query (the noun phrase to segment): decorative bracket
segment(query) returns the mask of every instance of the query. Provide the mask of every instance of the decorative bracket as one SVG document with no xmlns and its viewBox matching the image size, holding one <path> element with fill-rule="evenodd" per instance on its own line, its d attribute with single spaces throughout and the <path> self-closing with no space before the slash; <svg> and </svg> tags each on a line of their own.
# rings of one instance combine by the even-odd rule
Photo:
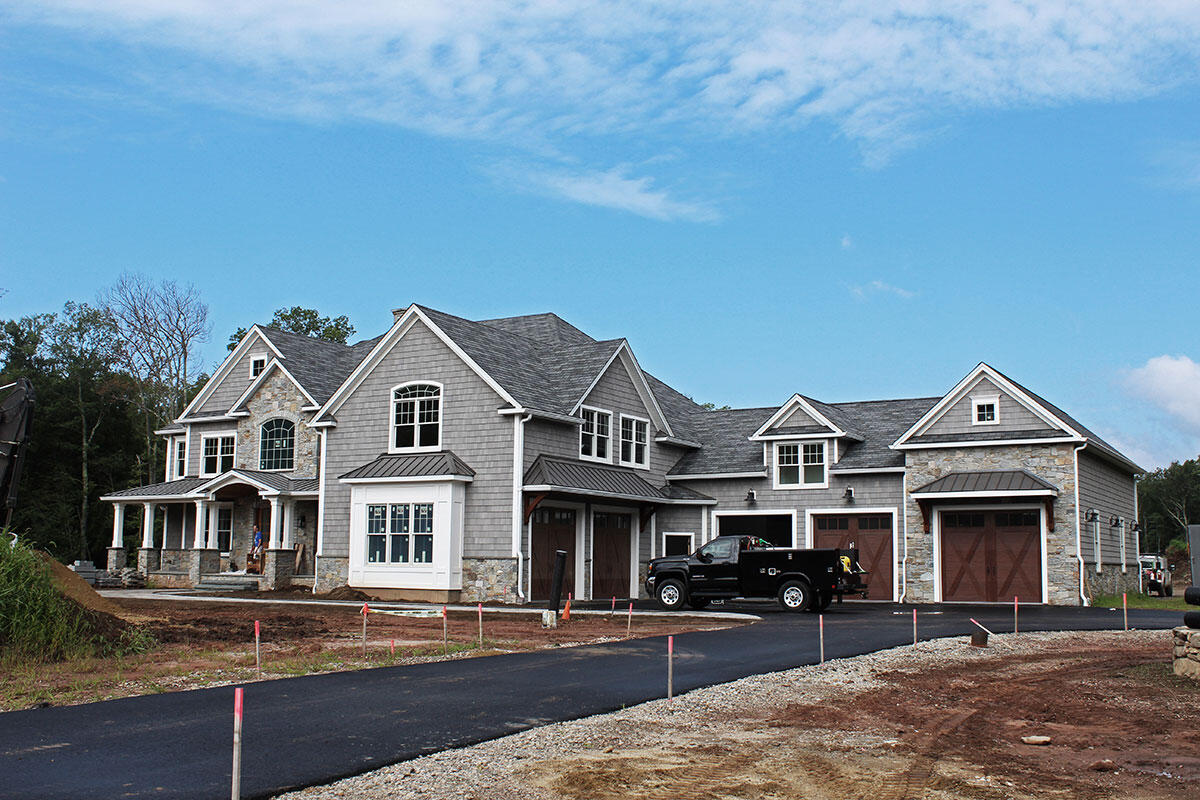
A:
<svg viewBox="0 0 1200 800">
<path fill-rule="evenodd" d="M 539 493 L 526 500 L 524 517 L 524 521 L 527 525 L 536 507 L 548 496 L 548 493 Z"/>
</svg>

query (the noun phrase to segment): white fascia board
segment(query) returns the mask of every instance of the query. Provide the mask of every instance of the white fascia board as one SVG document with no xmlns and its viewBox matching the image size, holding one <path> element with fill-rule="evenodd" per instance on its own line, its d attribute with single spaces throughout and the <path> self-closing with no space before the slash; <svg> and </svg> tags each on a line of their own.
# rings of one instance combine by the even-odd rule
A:
<svg viewBox="0 0 1200 800">
<path fill-rule="evenodd" d="M 696 449 L 700 449 L 704 446 L 700 443 L 672 436 L 656 436 L 654 442 L 662 444 L 670 444 L 678 446 Z"/>
<path fill-rule="evenodd" d="M 892 444 L 889 449 L 898 450 L 941 449 L 963 447 L 999 446 L 1010 445 L 1073 443 L 1083 442 L 1087 440 L 1082 437 L 1075 437 L 1066 436 L 1054 438 L 998 440 L 967 440 L 933 443 L 916 443 Z"/>
<path fill-rule="evenodd" d="M 911 493 L 914 498 L 921 499 L 975 499 L 982 500 L 999 497 L 1057 497 L 1060 493 L 1056 490 L 1042 489 L 1040 490 L 1016 490 L 982 491 L 938 492 L 925 492 L 915 491 Z"/>
<path fill-rule="evenodd" d="M 501 408 L 497 410 L 497 413 L 503 416 L 529 415 L 534 418 L 565 424 L 580 426 L 584 423 L 581 417 L 574 416 L 553 412 L 535 409 L 526 408 L 518 406 L 514 408 Z"/>
<path fill-rule="evenodd" d="M 644 496 L 610 492 L 596 491 L 564 486 L 539 484 L 523 486 L 523 490 L 527 492 L 557 492 L 581 496 L 610 498 L 654 504 L 699 505 L 716 505 L 718 501 L 712 500 L 660 498 L 652 498 Z"/>
<path fill-rule="evenodd" d="M 1083 439 L 1079 433 L 986 363 L 981 361 L 969 374 L 960 381 L 936 404 L 896 440 L 892 447 L 901 446 L 910 438 L 919 434 L 939 419 L 948 407 L 962 398 L 978 380 L 982 376 L 986 377 L 1029 411 L 1039 417 L 1050 426 L 1061 430 L 1076 439 Z"/>
<path fill-rule="evenodd" d="M 336 420 L 332 419 L 327 419 L 317 422 L 309 422 L 305 423 L 308 428 L 329 428 L 336 427 Z"/>
<path fill-rule="evenodd" d="M 189 425 L 193 424 L 219 422 L 236 422 L 236 418 L 226 415 L 203 417 L 198 417 L 185 420 L 182 423 Z"/>
<path fill-rule="evenodd" d="M 252 325 L 235 349 L 226 358 L 201 390 L 185 408 L 176 421 L 181 421 L 196 409 L 202 407 L 222 381 L 227 377 L 237 363 L 253 345 L 255 341 L 262 340 L 278 359 L 284 358 L 278 350 L 269 340 L 257 325 Z"/>
<path fill-rule="evenodd" d="M 310 404 L 317 404 L 314 399 L 287 368 L 277 359 L 272 359 L 264 367 L 261 373 L 252 381 L 250 385 L 235 401 L 226 413 L 230 415 L 241 415 L 245 413 L 236 411 L 240 406 L 251 398 L 265 382 L 272 370 L 279 369 L 299 390 Z"/>
<path fill-rule="evenodd" d="M 339 483 L 352 484 L 380 484 L 403 483 L 432 483 L 455 482 L 469 483 L 474 481 L 472 476 L 456 475 L 440 475 L 438 476 L 415 476 L 393 477 L 347 478 L 338 478 Z"/>
<path fill-rule="evenodd" d="M 186 425 L 182 430 L 177 428 L 173 429 L 163 428 L 154 430 L 152 434 L 162 436 L 186 436 L 188 432 Z"/>
<path fill-rule="evenodd" d="M 765 470 L 761 472 L 741 472 L 697 474 L 669 475 L 665 476 L 668 481 L 683 480 L 733 479 L 760 478 L 766 478 L 767 474 Z"/>
<path fill-rule="evenodd" d="M 787 438 L 828 438 L 832 436 L 845 436 L 846 432 L 833 423 L 810 404 L 800 394 L 796 393 L 787 401 L 753 434 L 748 439 L 752 441 L 759 441 L 770 438 L 775 438 L 766 435 L 766 431 L 798 407 L 802 409 L 811 417 L 830 429 L 830 433 L 800 436 L 792 436 Z"/>
<path fill-rule="evenodd" d="M 658 429 L 664 431 L 670 436 L 674 435 L 672 430 L 647 381 L 638 361 L 626 339 L 622 339 L 613 353 L 603 367 L 599 370 L 591 383 L 572 408 L 572 414 L 578 413 L 587 398 L 617 358 L 621 357 L 627 373 L 633 382 L 643 404 Z"/>
<path fill-rule="evenodd" d="M 897 474 L 906 472 L 906 467 L 900 466 L 895 467 L 871 467 L 840 469 L 832 468 L 828 470 L 831 475 L 875 474 L 878 473 L 895 473 Z"/>
<path fill-rule="evenodd" d="M 804 440 L 826 440 L 846 438 L 851 438 L 845 433 L 821 432 L 823 433 L 799 434 L 774 434 L 758 435 L 749 437 L 749 441 L 762 441 L 767 442 L 771 441 Z"/>
</svg>

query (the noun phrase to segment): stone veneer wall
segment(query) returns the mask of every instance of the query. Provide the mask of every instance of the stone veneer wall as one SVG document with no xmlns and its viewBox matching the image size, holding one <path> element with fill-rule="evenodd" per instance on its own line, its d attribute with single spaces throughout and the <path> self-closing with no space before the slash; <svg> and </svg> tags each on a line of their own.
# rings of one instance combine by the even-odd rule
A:
<svg viewBox="0 0 1200 800">
<path fill-rule="evenodd" d="M 317 556 L 316 561 L 315 591 L 321 593 L 330 591 L 336 587 L 348 585 L 348 557 Z"/>
<path fill-rule="evenodd" d="M 462 579 L 461 600 L 465 602 L 496 601 L 507 603 L 518 603 L 519 599 L 516 592 L 517 565 L 515 558 L 462 558 Z"/>
<path fill-rule="evenodd" d="M 295 423 L 295 439 L 294 470 L 287 473 L 290 477 L 316 477 L 318 440 L 317 432 L 302 423 L 307 416 L 300 410 L 305 401 L 294 385 L 282 372 L 275 370 L 245 406 L 250 415 L 239 420 L 237 432 L 236 467 L 253 470 L 259 470 L 259 439 L 261 425 L 269 419 L 284 418 Z"/>
<path fill-rule="evenodd" d="M 1130 567 L 1123 573 L 1118 565 L 1106 564 L 1101 574 L 1096 572 L 1094 565 L 1085 565 L 1084 579 L 1085 583 L 1085 590 L 1089 598 L 1099 595 L 1119 595 L 1124 592 L 1135 593 L 1139 591 L 1138 568 Z"/>
<path fill-rule="evenodd" d="M 1200 630 L 1183 626 L 1173 628 L 1173 670 L 1176 675 L 1186 676 L 1200 681 Z"/>
<path fill-rule="evenodd" d="M 925 533 L 920 508 L 911 495 L 912 491 L 952 472 L 1025 469 L 1057 487 L 1059 494 L 1054 503 L 1055 530 L 1047 532 L 1047 600 L 1052 605 L 1079 605 L 1079 564 L 1076 553 L 1075 506 L 1075 474 L 1073 447 L 1068 444 L 927 449 L 906 451 L 907 489 L 905 512 L 907 522 L 908 554 L 905 600 L 911 602 L 934 602 L 934 581 L 933 532 Z M 903 559 L 903 547 L 898 557 Z"/>
</svg>

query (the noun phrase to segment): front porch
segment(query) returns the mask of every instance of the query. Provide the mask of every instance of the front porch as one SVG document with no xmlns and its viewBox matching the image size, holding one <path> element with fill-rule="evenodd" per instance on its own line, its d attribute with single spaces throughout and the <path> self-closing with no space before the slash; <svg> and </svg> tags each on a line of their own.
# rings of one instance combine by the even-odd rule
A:
<svg viewBox="0 0 1200 800">
<path fill-rule="evenodd" d="M 236 582 L 239 588 L 277 589 L 293 585 L 312 585 L 314 578 L 315 530 L 318 510 L 316 479 L 293 479 L 280 474 L 246 470 L 233 470 L 210 478 L 188 478 L 126 490 L 101 498 L 114 504 L 113 540 L 108 555 L 108 571 L 116 571 L 127 565 L 126 518 L 131 508 L 140 509 L 140 545 L 137 549 L 137 569 L 154 585 L 184 588 L 229 588 Z M 263 534 L 261 548 L 253 545 L 255 527 Z"/>
</svg>

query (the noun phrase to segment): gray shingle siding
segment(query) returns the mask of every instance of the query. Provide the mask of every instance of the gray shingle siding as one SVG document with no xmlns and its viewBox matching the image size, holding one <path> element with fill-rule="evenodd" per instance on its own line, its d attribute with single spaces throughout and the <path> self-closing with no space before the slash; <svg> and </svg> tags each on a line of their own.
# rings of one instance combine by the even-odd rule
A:
<svg viewBox="0 0 1200 800">
<path fill-rule="evenodd" d="M 443 385 L 442 416 L 442 446 L 453 451 L 477 472 L 473 482 L 467 488 L 465 501 L 464 558 L 505 557 L 511 555 L 513 419 L 496 412 L 504 404 L 501 398 L 428 328 L 419 322 L 399 341 L 336 412 L 337 426 L 328 433 L 322 556 L 348 556 L 350 487 L 335 478 L 365 464 L 388 450 L 390 431 L 390 393 L 394 386 L 411 381 L 433 380 Z"/>
<path fill-rule="evenodd" d="M 189 417 L 201 417 L 222 415 L 226 413 L 241 394 L 245 392 L 251 382 L 249 375 L 251 359 L 264 356 L 269 360 L 274 356 L 265 344 L 257 341 L 242 357 L 235 362 L 232 368 L 214 388 L 211 394 L 200 407 L 191 413 Z"/>
<path fill-rule="evenodd" d="M 1009 396 L 984 377 L 958 401 L 944 412 L 940 419 L 924 433 L 933 435 L 942 434 L 962 434 L 966 435 L 1000 431 L 1021 431 L 1047 428 L 1046 423 Z M 998 421 L 996 424 L 978 425 L 972 423 L 972 396 L 999 395 Z"/>
<path fill-rule="evenodd" d="M 1108 461 L 1089 454 L 1086 448 L 1079 455 L 1079 496 L 1081 508 L 1081 521 L 1088 508 L 1095 508 L 1099 514 L 1103 564 L 1120 568 L 1120 531 L 1110 525 L 1110 517 L 1123 517 L 1126 521 L 1124 530 L 1127 538 L 1126 564 L 1131 568 L 1136 567 L 1136 536 L 1130 532 L 1130 527 L 1135 521 L 1135 486 L 1132 474 L 1113 465 Z M 1095 565 L 1094 531 L 1090 523 L 1082 521 L 1080 537 L 1084 560 L 1090 564 Z"/>
</svg>

